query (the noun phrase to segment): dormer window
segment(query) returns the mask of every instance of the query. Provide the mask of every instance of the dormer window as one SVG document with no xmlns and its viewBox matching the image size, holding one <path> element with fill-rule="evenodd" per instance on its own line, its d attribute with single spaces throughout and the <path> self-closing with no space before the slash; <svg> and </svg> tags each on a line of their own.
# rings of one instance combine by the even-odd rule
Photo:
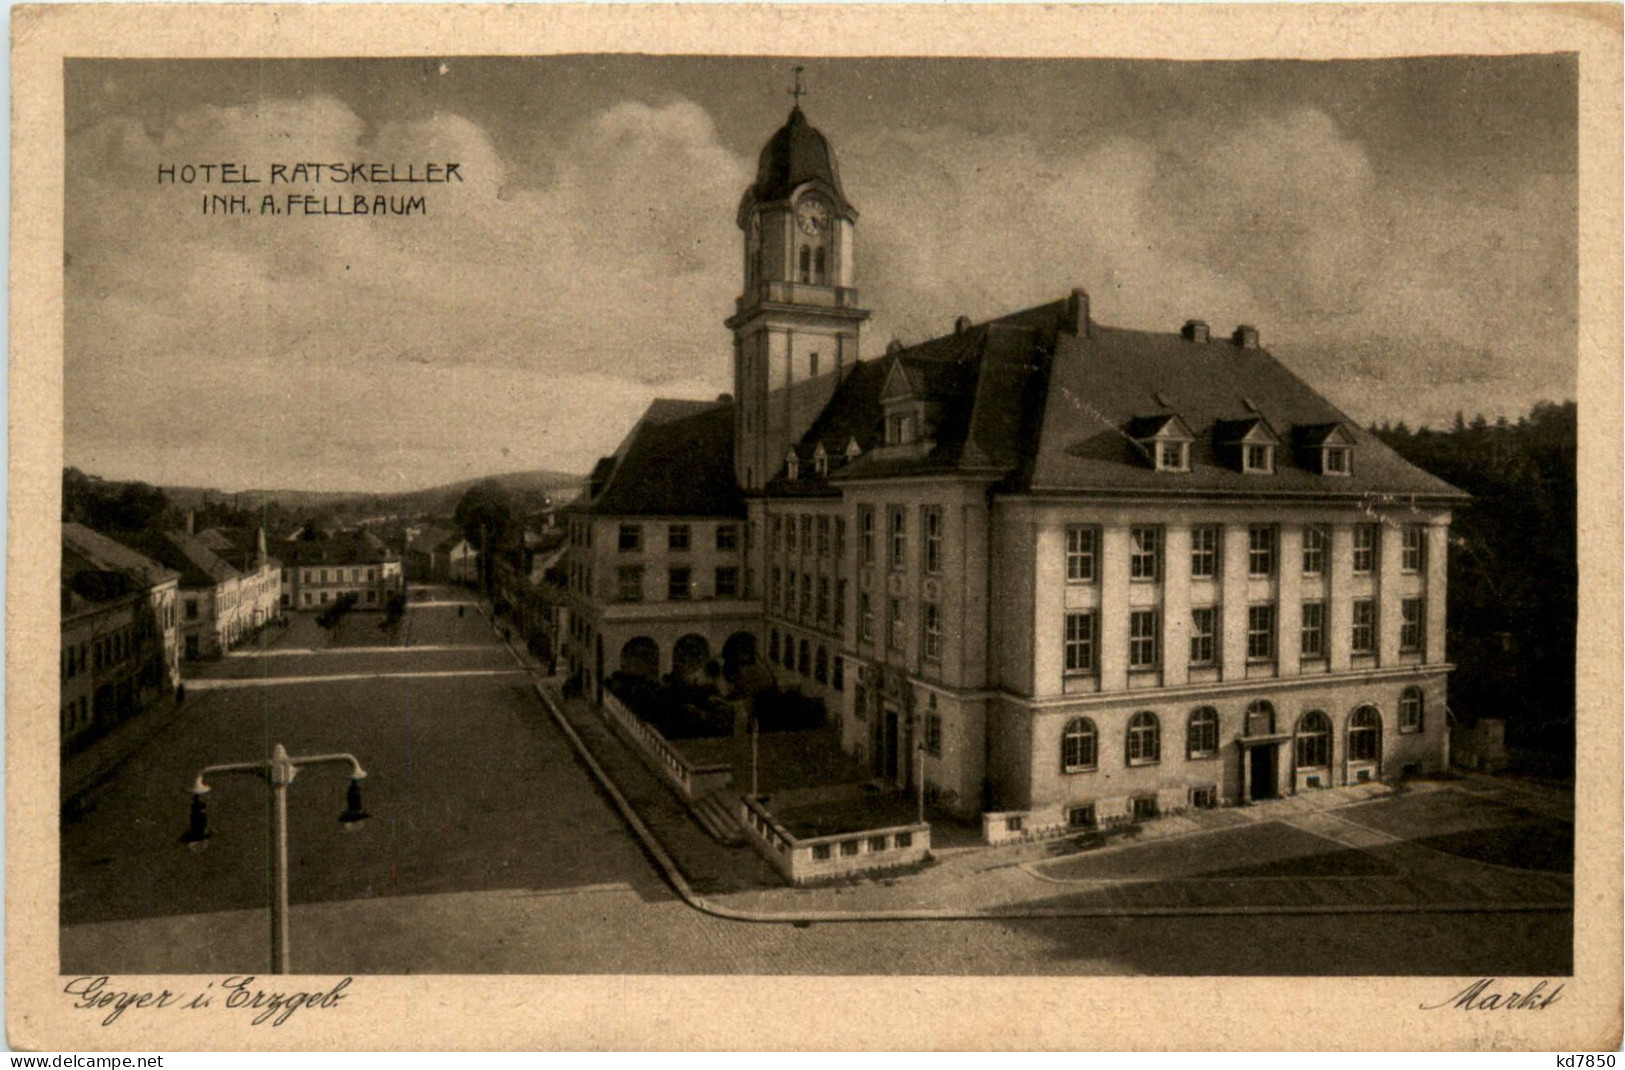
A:
<svg viewBox="0 0 1625 1070">
<path fill-rule="evenodd" d="M 799 459 L 793 448 L 787 452 L 786 462 L 787 474 L 789 479 L 793 480 L 799 478 Z"/>
<path fill-rule="evenodd" d="M 828 458 L 823 446 L 819 444 L 814 453 L 813 457 L 815 474 L 820 478 L 828 476 Z"/>
<path fill-rule="evenodd" d="M 1219 421 L 1215 426 L 1215 444 L 1221 455 L 1226 456 L 1229 463 L 1245 474 L 1273 474 L 1276 467 L 1276 450 L 1282 441 L 1263 417 L 1259 415 L 1239 420 Z"/>
<path fill-rule="evenodd" d="M 1299 426 L 1294 429 L 1294 438 L 1297 445 L 1300 464 L 1323 475 L 1346 477 L 1352 475 L 1354 440 L 1350 432 L 1340 423 Z"/>
<path fill-rule="evenodd" d="M 862 451 L 855 438 L 855 437 L 850 438 L 845 450 L 846 459 L 850 462 L 856 459 L 861 455 Z"/>
<path fill-rule="evenodd" d="M 905 444 L 913 441 L 915 437 L 915 421 L 914 414 L 910 412 L 901 412 L 887 415 L 886 420 L 886 440 L 888 445 L 896 445 Z"/>
<path fill-rule="evenodd" d="M 1244 457 L 1243 472 L 1257 474 L 1267 474 L 1273 472 L 1274 468 L 1273 446 L 1266 444 L 1249 444 L 1244 447 Z"/>
<path fill-rule="evenodd" d="M 1185 472 L 1190 471 L 1190 448 L 1193 438 L 1187 426 L 1180 417 L 1172 413 L 1134 419 L 1129 425 L 1128 434 L 1139 446 L 1156 471 Z"/>
</svg>

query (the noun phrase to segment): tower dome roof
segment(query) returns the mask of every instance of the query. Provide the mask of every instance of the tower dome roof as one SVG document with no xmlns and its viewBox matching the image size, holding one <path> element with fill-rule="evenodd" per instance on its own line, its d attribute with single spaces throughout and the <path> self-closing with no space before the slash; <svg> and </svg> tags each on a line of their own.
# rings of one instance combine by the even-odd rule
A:
<svg viewBox="0 0 1625 1070">
<path fill-rule="evenodd" d="M 780 200 L 788 197 L 796 187 L 810 180 L 823 180 L 843 203 L 846 199 L 840 185 L 835 155 L 827 139 L 816 129 L 809 125 L 802 110 L 798 106 L 793 108 L 786 123 L 769 140 L 761 151 L 756 181 L 751 191 L 758 202 Z"/>
</svg>

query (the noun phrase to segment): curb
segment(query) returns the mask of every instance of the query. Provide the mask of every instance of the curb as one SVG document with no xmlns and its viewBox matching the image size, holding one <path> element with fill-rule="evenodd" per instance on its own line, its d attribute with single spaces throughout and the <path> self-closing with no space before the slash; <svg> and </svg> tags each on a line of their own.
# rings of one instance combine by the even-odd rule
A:
<svg viewBox="0 0 1625 1070">
<path fill-rule="evenodd" d="M 692 909 L 722 919 L 749 923 L 795 925 L 913 921 L 990 921 L 1107 918 L 1393 914 L 1518 913 L 1572 912 L 1571 903 L 1497 903 L 1387 904 L 1335 906 L 1321 904 L 1296 906 L 1160 907 L 1029 908 L 1012 910 L 971 911 L 940 909 L 853 911 L 750 911 L 719 904 L 696 894 L 670 855 L 587 748 L 542 684 L 533 681 L 533 686 L 556 723 L 564 731 L 580 759 L 587 766 L 672 888 Z"/>
</svg>

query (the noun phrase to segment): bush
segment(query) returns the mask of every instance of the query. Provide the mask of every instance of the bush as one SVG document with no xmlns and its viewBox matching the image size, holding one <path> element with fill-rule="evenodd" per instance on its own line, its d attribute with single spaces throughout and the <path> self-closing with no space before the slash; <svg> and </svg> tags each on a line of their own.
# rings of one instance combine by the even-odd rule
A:
<svg viewBox="0 0 1625 1070">
<path fill-rule="evenodd" d="M 796 731 L 815 729 L 823 726 L 828 715 L 823 699 L 804 694 L 799 688 L 784 689 L 775 687 L 755 694 L 751 701 L 752 711 L 761 732 Z"/>
<path fill-rule="evenodd" d="M 716 688 L 709 684 L 670 682 L 659 684 L 644 677 L 617 672 L 608 679 L 607 686 L 633 713 L 668 739 L 710 738 L 731 735 L 733 728 L 733 711 L 721 698 Z"/>
<path fill-rule="evenodd" d="M 317 625 L 325 629 L 331 629 L 346 615 L 355 607 L 359 600 L 359 595 L 355 592 L 347 592 L 327 605 L 316 618 Z"/>
</svg>

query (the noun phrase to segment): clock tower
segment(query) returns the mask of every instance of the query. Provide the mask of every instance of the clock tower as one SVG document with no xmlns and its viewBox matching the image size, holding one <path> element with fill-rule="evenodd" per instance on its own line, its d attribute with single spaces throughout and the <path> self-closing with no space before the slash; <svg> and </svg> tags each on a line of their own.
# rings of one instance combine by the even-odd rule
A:
<svg viewBox="0 0 1625 1070">
<path fill-rule="evenodd" d="M 737 480 L 747 492 L 761 489 L 783 465 L 788 447 L 802 436 L 833 395 L 843 376 L 857 362 L 860 326 L 870 313 L 860 307 L 854 280 L 856 211 L 843 195 L 833 150 L 822 134 L 809 125 L 798 104 L 761 152 L 756 179 L 743 195 L 736 220 L 743 233 L 743 289 L 727 325 L 734 332 L 735 466 Z"/>
</svg>

